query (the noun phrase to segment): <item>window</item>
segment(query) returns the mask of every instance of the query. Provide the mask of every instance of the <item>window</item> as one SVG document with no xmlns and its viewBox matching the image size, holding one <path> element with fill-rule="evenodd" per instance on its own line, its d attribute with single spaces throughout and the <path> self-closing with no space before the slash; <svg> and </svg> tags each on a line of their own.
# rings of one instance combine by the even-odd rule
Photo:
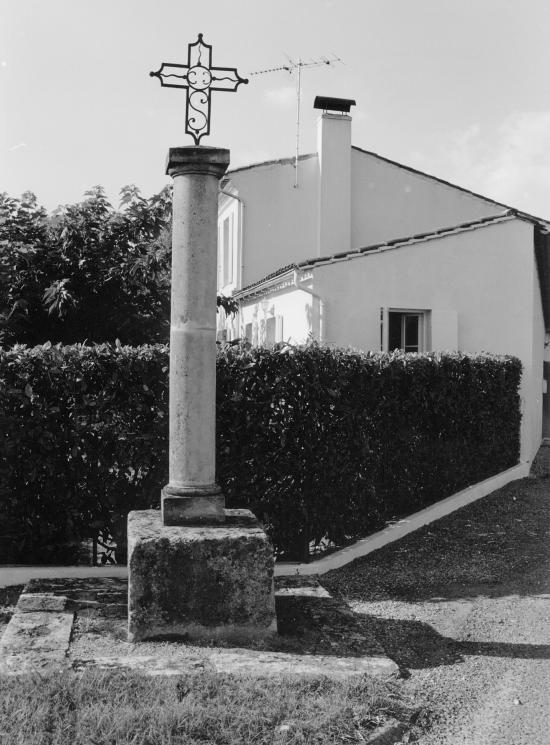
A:
<svg viewBox="0 0 550 745">
<path fill-rule="evenodd" d="M 384 351 L 391 351 L 398 349 L 407 352 L 422 352 L 428 349 L 428 328 L 427 319 L 429 315 L 427 311 L 404 310 L 382 309 L 381 316 L 382 323 L 381 328 L 381 346 Z"/>
<path fill-rule="evenodd" d="M 232 220 L 230 215 L 223 220 L 222 227 L 222 287 L 233 282 L 233 251 Z"/>
<path fill-rule="evenodd" d="M 246 339 L 249 343 L 252 343 L 253 329 L 253 324 L 248 322 L 245 326 L 244 331 L 244 335 Z"/>
<path fill-rule="evenodd" d="M 406 352 L 417 352 L 421 351 L 419 346 L 420 340 L 420 314 L 405 313 L 390 311 L 388 320 L 389 324 L 388 335 L 388 350 L 400 349 Z"/>
</svg>

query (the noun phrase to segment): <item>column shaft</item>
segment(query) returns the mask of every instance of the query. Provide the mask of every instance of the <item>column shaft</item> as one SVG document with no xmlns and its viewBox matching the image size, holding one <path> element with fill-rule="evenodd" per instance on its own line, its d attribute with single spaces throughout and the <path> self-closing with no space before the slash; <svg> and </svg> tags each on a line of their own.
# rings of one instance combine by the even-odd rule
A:
<svg viewBox="0 0 550 745">
<path fill-rule="evenodd" d="M 216 310 L 218 182 L 229 164 L 229 151 L 215 148 L 188 147 L 170 149 L 166 171 L 174 178 L 172 257 L 169 402 L 169 482 L 162 492 L 163 522 L 172 525 L 223 519 L 224 498 L 215 482 Z"/>
</svg>

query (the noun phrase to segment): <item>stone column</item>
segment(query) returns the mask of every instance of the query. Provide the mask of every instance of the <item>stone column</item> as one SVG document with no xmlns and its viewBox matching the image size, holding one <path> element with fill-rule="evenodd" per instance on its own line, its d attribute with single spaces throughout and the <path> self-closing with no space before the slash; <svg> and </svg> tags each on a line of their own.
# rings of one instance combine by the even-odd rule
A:
<svg viewBox="0 0 550 745">
<path fill-rule="evenodd" d="M 229 165 L 229 150 L 219 148 L 193 146 L 169 149 L 166 171 L 174 180 L 173 203 L 172 271 L 169 400 L 169 482 L 162 491 L 162 515 L 164 525 L 181 525 L 224 521 L 224 497 L 215 481 L 216 321 L 217 227 L 218 183 Z"/>
<path fill-rule="evenodd" d="M 171 148 L 166 171 L 174 178 L 173 227 L 172 304 L 171 313 L 169 482 L 162 491 L 162 514 L 157 510 L 133 511 L 128 516 L 128 641 L 136 642 L 147 639 L 172 638 L 218 640 L 266 639 L 277 632 L 274 592 L 274 554 L 271 542 L 255 516 L 247 509 L 224 509 L 224 497 L 215 482 L 215 340 L 218 182 L 229 164 L 229 150 L 203 147 Z"/>
</svg>

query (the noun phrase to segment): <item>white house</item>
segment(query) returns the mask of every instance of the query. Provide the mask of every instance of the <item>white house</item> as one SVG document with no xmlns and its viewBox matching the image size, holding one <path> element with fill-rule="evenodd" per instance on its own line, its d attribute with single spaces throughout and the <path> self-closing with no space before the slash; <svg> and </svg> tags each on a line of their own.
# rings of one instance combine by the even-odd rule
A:
<svg viewBox="0 0 550 745">
<path fill-rule="evenodd" d="M 266 162 L 230 171 L 223 183 L 219 206 L 219 290 L 240 300 L 240 312 L 233 318 L 220 318 L 219 334 L 229 339 L 246 337 L 254 344 L 268 344 L 284 340 L 299 343 L 311 338 L 330 344 L 366 350 L 402 349 L 412 352 L 439 350 L 482 351 L 516 355 L 523 362 L 521 460 L 532 461 L 543 436 L 550 436 L 550 396 L 546 396 L 545 368 L 550 371 L 550 353 L 545 346 L 550 330 L 550 223 L 352 145 L 350 100 L 320 99 L 324 111 L 318 121 L 318 152 L 299 158 L 299 185 L 296 189 L 294 159 Z"/>
</svg>

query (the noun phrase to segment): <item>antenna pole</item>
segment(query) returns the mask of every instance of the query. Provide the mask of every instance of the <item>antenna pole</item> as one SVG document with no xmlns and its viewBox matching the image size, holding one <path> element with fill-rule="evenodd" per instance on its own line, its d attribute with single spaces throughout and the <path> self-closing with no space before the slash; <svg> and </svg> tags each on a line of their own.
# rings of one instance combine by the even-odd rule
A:
<svg viewBox="0 0 550 745">
<path fill-rule="evenodd" d="M 301 58 L 296 62 L 289 58 L 288 64 L 278 67 L 255 71 L 247 74 L 250 76 L 261 75 L 274 72 L 285 71 L 291 74 L 296 70 L 298 75 L 297 82 L 297 101 L 296 142 L 295 165 L 295 178 L 294 189 L 299 187 L 298 171 L 300 138 L 300 116 L 301 82 L 301 71 L 303 67 L 311 68 L 318 67 L 325 65 L 331 66 L 337 63 L 343 63 L 342 59 L 333 55 L 331 59 L 325 57 L 307 62 L 303 62 Z"/>
<path fill-rule="evenodd" d="M 301 66 L 302 68 L 301 60 L 299 60 L 298 67 L 297 90 L 297 106 L 296 139 L 295 168 L 295 181 L 294 188 L 298 188 L 299 185 L 298 176 L 299 148 L 300 136 L 300 114 L 301 92 Z"/>
</svg>

